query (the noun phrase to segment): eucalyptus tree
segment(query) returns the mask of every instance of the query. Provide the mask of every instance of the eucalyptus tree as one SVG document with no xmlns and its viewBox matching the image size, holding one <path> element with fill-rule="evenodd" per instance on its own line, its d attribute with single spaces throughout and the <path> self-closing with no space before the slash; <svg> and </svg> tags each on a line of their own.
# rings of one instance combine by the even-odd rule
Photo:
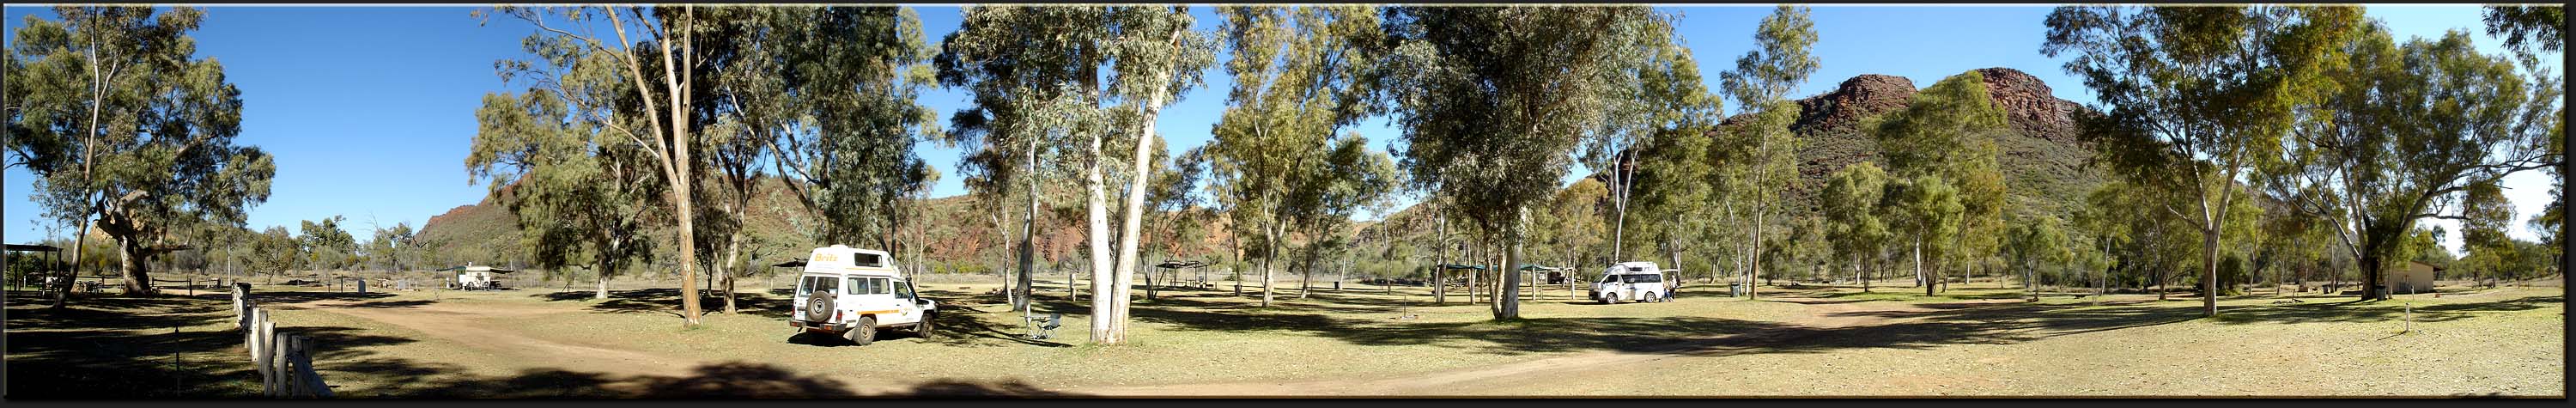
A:
<svg viewBox="0 0 2576 408">
<path fill-rule="evenodd" d="M 2253 169 L 2280 156 L 2283 141 L 2303 106 L 2315 105 L 2315 91 L 2328 83 L 2326 71 L 2339 47 L 2364 26 L 2359 6 L 2261 6 L 2229 7 L 2183 6 L 2069 6 L 2057 8 L 2045 20 L 2049 28 L 2042 54 L 2073 57 L 2063 67 L 2097 93 L 2108 118 L 2087 122 L 2105 125 L 2080 133 L 2098 150 L 2096 161 L 2112 174 L 2137 183 L 2151 183 L 2188 199 L 2179 206 L 2156 206 L 2144 210 L 2183 216 L 2200 230 L 2204 292 L 2215 293 L 2219 242 L 2229 209 Z M 2203 297 L 2204 315 L 2217 315 L 2215 296 Z"/>
<path fill-rule="evenodd" d="M 1179 155 L 1163 160 L 1165 169 L 1156 173 L 1148 187 L 1147 202 L 1151 211 L 1150 221 L 1159 235 L 1151 248 L 1164 260 L 1195 257 L 1203 246 L 1214 215 L 1199 206 L 1200 198 L 1196 193 L 1207 174 L 1208 154 L 1203 146 L 1190 149 Z M 1161 283 L 1167 287 L 1178 278 L 1178 269 L 1160 268 L 1165 270 L 1148 272 L 1166 274 Z M 1155 275 L 1148 274 L 1147 299 L 1156 298 Z"/>
<path fill-rule="evenodd" d="M 1926 296 L 1933 295 L 1942 279 L 1940 270 L 1927 268 L 1925 250 L 1930 249 L 1933 253 L 1930 257 L 1936 259 L 1950 254 L 1955 248 L 1938 245 L 1925 246 L 1923 242 L 1950 239 L 1959 233 L 1960 219 L 1965 211 L 1958 187 L 1939 177 L 1927 175 L 1908 178 L 1896 178 L 1887 185 L 1887 192 L 1880 202 L 1881 213 L 1891 215 L 1889 225 L 1909 246 L 1917 280 L 1924 286 Z"/>
<path fill-rule="evenodd" d="M 1336 141 L 1306 177 L 1299 177 L 1289 188 L 1287 201 L 1299 208 L 1289 211 L 1292 234 L 1308 237 L 1302 249 L 1306 256 L 1299 297 L 1305 297 L 1314 272 L 1320 267 L 1317 263 L 1326 251 L 1345 249 L 1351 244 L 1345 233 L 1357 211 L 1374 206 L 1388 197 L 1397 184 L 1393 159 L 1385 153 L 1370 149 L 1365 138 L 1353 133 Z"/>
<path fill-rule="evenodd" d="M 650 121 L 624 105 L 627 83 L 614 77 L 615 60 L 567 42 L 535 42 L 531 53 L 547 59 L 544 65 L 504 63 L 500 73 L 505 83 L 520 80 L 529 87 L 518 93 L 488 93 L 476 114 L 479 128 L 464 164 L 470 181 L 487 182 L 497 201 L 517 216 L 520 239 L 516 246 L 534 266 L 555 272 L 586 264 L 596 282 L 594 299 L 608 299 L 607 283 L 625 266 L 652 253 L 654 241 L 644 236 L 648 227 L 666 218 L 668 201 L 659 199 L 669 187 L 654 171 L 641 147 L 609 128 L 619 123 Z"/>
<path fill-rule="evenodd" d="M 1232 56 L 1223 67 L 1235 82 L 1228 94 L 1228 107 L 1212 129 L 1213 139 L 1204 150 L 1210 159 L 1212 187 L 1222 187 L 1216 194 L 1227 204 L 1236 234 L 1248 236 L 1262 244 L 1263 307 L 1271 304 L 1274 262 L 1292 227 L 1348 210 L 1318 206 L 1338 179 L 1358 175 L 1333 173 L 1327 164 L 1342 155 L 1345 165 L 1357 165 L 1366 148 L 1364 139 L 1339 131 L 1372 114 L 1369 96 L 1380 17 L 1366 6 L 1339 5 L 1298 7 L 1228 7 L 1219 9 L 1222 43 Z M 1356 149 L 1343 153 L 1344 144 Z"/>
<path fill-rule="evenodd" d="M 1092 122 L 1081 120 L 1075 84 L 1092 77 L 1086 67 L 1096 67 L 1102 58 L 1096 45 L 1076 38 L 1075 25 L 1098 11 L 1066 7 L 976 6 L 961 9 L 961 27 L 945 36 L 933 61 L 941 86 L 968 89 L 973 104 L 951 115 L 948 137 L 970 153 L 959 166 L 978 195 L 1002 196 L 1016 191 L 1027 203 L 1021 219 L 1017 283 L 1013 295 L 1015 308 L 1028 310 L 1037 260 L 1035 226 L 1046 190 L 1040 186 L 1042 179 L 1060 177 L 1059 157 L 1068 154 L 1061 148 Z"/>
<path fill-rule="evenodd" d="M 1198 73 L 1213 60 L 1212 42 L 1195 29 L 1185 6 L 1076 7 L 1072 6 L 998 6 L 967 8 L 964 25 L 943 41 L 944 52 L 936 58 L 941 84 L 974 89 L 977 104 L 951 118 L 959 132 L 993 146 L 995 141 L 1026 141 L 1030 167 L 1035 167 L 1038 140 L 1049 133 L 1061 133 L 1056 139 L 1083 147 L 1059 152 L 1079 163 L 1087 198 L 1089 251 L 1095 297 L 1092 342 L 1106 344 L 1122 342 L 1145 192 L 1143 184 L 1150 180 L 1155 119 L 1162 109 L 1202 82 Z M 1108 198 L 1112 176 L 1127 177 L 1118 252 L 1112 253 Z M 1133 162 L 1132 170 L 1114 176 L 1109 162 L 1123 158 Z M 1114 150 L 1121 145 L 1134 151 L 1122 157 Z"/>
<path fill-rule="evenodd" d="M 1604 226 L 1603 211 L 1599 205 L 1604 201 L 1616 201 L 1603 182 L 1590 178 L 1585 178 L 1558 192 L 1546 203 L 1545 210 L 1534 213 L 1531 240 L 1554 250 L 1544 258 L 1552 258 L 1559 265 L 1569 266 L 1584 265 L 1592 251 L 1603 243 L 1605 233 L 1615 233 L 1614 227 Z"/>
<path fill-rule="evenodd" d="M 374 230 L 367 251 L 372 264 L 397 272 L 401 271 L 414 260 L 413 251 L 416 232 L 407 222 L 401 222 L 391 228 L 378 228 Z"/>
<path fill-rule="evenodd" d="M 2504 46 L 2526 61 L 2545 58 L 2544 53 L 2563 53 L 2564 42 L 2563 35 L 2567 22 L 2562 5 L 2488 5 L 2483 14 L 2487 35 L 2504 39 Z M 2541 234 L 2542 247 L 2555 251 L 2562 247 L 2556 240 L 2559 232 L 2573 225 L 2563 215 L 2563 184 L 2568 165 L 2565 160 L 2558 160 L 2559 165 L 2546 169 L 2552 177 L 2550 194 L 2551 200 L 2542 213 L 2531 220 L 2532 231 Z M 2563 157 L 2565 139 L 2562 127 L 2554 128 L 2548 138 L 2547 149 L 2550 155 Z"/>
<path fill-rule="evenodd" d="M 2564 93 L 2558 76 L 2527 63 L 2520 71 L 2509 58 L 2478 53 L 2465 32 L 2452 31 L 2437 39 L 2414 38 L 2399 46 L 2374 23 L 2359 40 L 2341 43 L 2349 59 L 2339 60 L 2329 74 L 2337 80 L 2324 105 L 2311 112 L 2318 117 L 2295 128 L 2293 142 L 2283 155 L 2294 173 L 2265 183 L 2274 196 L 2290 197 L 2295 210 L 2326 219 L 2343 253 L 2360 263 L 2366 299 L 2384 299 L 2383 273 L 2395 267 L 2391 255 L 2419 220 L 2471 218 L 2457 212 L 2468 192 L 2514 173 L 2559 166 L 2564 156 L 2545 146 L 2563 134 L 2558 101 Z"/>
<path fill-rule="evenodd" d="M 1651 145 L 1657 137 L 1682 137 L 1682 131 L 1703 132 L 1722 109 L 1722 100 L 1708 92 L 1689 48 L 1677 42 L 1664 44 L 1649 56 L 1649 62 L 1635 71 L 1640 80 L 1632 96 L 1615 101 L 1623 102 L 1614 126 L 1587 139 L 1582 152 L 1584 165 L 1604 176 L 1611 208 L 1603 213 L 1611 217 L 1610 258 L 1620 260 L 1629 241 L 1625 239 L 1632 195 L 1638 187 L 1642 155 L 1654 153 L 1639 149 Z"/>
<path fill-rule="evenodd" d="M 695 6 L 653 7 L 622 6 L 536 7 L 502 6 L 491 10 L 527 22 L 537 29 L 521 44 L 538 57 L 533 60 L 505 60 L 495 65 L 513 75 L 529 75 L 539 88 L 553 83 L 553 93 L 584 125 L 582 130 L 636 146 L 660 180 L 675 230 L 682 293 L 698 293 L 695 184 L 698 180 L 699 159 L 692 156 L 704 141 L 693 135 L 711 121 L 694 104 L 700 100 L 698 93 L 707 83 L 700 72 L 710 56 L 728 55 L 730 44 L 699 42 L 702 33 L 715 32 L 719 26 L 702 17 Z M 590 87 L 621 82 L 621 96 L 594 99 L 562 88 L 567 81 Z M 699 296 L 680 296 L 684 326 L 696 327 L 703 312 Z M 595 28 L 606 26 L 614 37 L 602 37 Z M 581 89 L 581 93 L 597 93 L 597 89 Z"/>
<path fill-rule="evenodd" d="M 2560 52 L 2564 46 L 2563 32 L 2567 23 L 2563 6 L 2537 5 L 2489 5 L 2484 7 L 2482 17 L 2488 35 L 2504 38 L 2504 47 L 2519 53 L 2534 54 L 2534 50 L 2545 52 Z"/>
<path fill-rule="evenodd" d="M 2038 301 L 2037 285 L 2041 267 L 2062 265 L 2070 261 L 2074 255 L 2067 247 L 2068 239 L 2062 231 L 2060 220 L 2052 216 L 2039 215 L 2026 218 L 2009 229 L 2002 243 L 2002 247 L 2016 268 L 2023 270 L 2025 291 L 2031 301 Z"/>
<path fill-rule="evenodd" d="M 1013 268 L 1005 264 L 994 268 L 1004 277 L 1003 285 L 1005 297 L 1014 310 L 1024 310 L 1028 305 L 1028 297 L 1033 279 L 1029 269 L 1034 252 L 1033 240 L 1026 235 L 1034 232 L 1035 197 L 1030 197 L 1029 211 L 1021 219 L 1020 239 L 1012 239 L 1010 205 L 1023 194 L 1035 194 L 1027 188 L 1019 188 L 1015 180 L 1024 177 L 1016 172 L 1027 167 L 1009 150 L 991 145 L 982 145 L 960 158 L 958 169 L 964 176 L 962 183 L 970 193 L 969 208 L 990 214 L 985 217 L 992 225 L 992 234 L 1001 241 L 1017 243 L 1012 251 L 1023 268 Z M 1009 255 L 1000 262 L 1011 262 Z M 964 139 L 970 142 L 978 139 Z"/>
<path fill-rule="evenodd" d="M 1710 207 L 1703 202 L 1712 194 L 1717 163 L 1709 158 L 1715 139 L 1714 125 L 1703 120 L 1698 123 L 1666 130 L 1646 140 L 1634 154 L 1637 170 L 1629 183 L 1634 195 L 1630 204 L 1640 217 L 1654 221 L 1637 225 L 1637 236 L 1650 237 L 1674 268 L 1682 268 L 1682 255 L 1707 238 Z"/>
<path fill-rule="evenodd" d="M 1949 235 L 1952 239 L 1934 243 L 1943 246 L 1941 252 L 1968 258 L 1958 264 L 1974 267 L 1974 258 L 1990 252 L 2001 227 L 2005 190 L 1997 160 L 1996 135 L 2009 129 L 2002 109 L 1993 103 L 1981 72 L 1971 71 L 1942 79 L 1914 96 L 1904 108 L 1865 120 L 1862 127 L 1877 140 L 1895 178 L 1902 179 L 1927 176 L 1940 178 L 1960 190 L 1963 213 L 1954 227 L 1961 233 Z"/>
<path fill-rule="evenodd" d="M 2505 234 L 2513 218 L 2513 211 L 2500 186 L 2492 182 L 2471 184 L 2463 193 L 2460 226 L 2462 248 L 2467 254 L 2455 268 L 2464 275 L 2477 276 L 2494 274 L 2509 260 L 2515 258 L 2516 249 L 2513 240 Z"/>
<path fill-rule="evenodd" d="M 1800 114 L 1800 108 L 1786 97 L 1820 67 L 1818 59 L 1809 53 L 1818 37 L 1806 7 L 1782 5 L 1760 22 L 1755 35 L 1756 48 L 1737 59 L 1735 68 L 1721 74 L 1725 94 L 1755 118 L 1736 130 L 1740 143 L 1752 148 L 1743 168 L 1744 191 L 1752 193 L 1750 253 L 1760 253 L 1765 227 L 1770 221 L 1772 210 L 1770 194 L 1783 190 L 1796 178 L 1795 152 L 1800 140 L 1789 128 Z M 1760 264 L 1757 257 L 1748 269 L 1759 279 Z M 1758 288 L 1748 282 L 1748 298 L 1758 298 Z"/>
<path fill-rule="evenodd" d="M 749 268 L 748 261 L 740 261 L 748 239 L 737 226 L 752 208 L 765 176 L 774 175 L 803 211 L 819 218 L 808 233 L 819 243 L 870 242 L 887 251 L 919 251 L 918 245 L 896 238 L 907 227 L 918 229 L 919 202 L 938 175 L 912 151 L 923 140 L 951 142 L 936 123 L 938 114 L 918 99 L 924 88 L 938 86 L 930 62 L 937 49 L 926 43 L 917 14 L 911 8 L 878 6 L 839 6 L 831 7 L 735 7 L 710 9 L 706 41 L 712 44 L 704 70 L 712 74 L 694 106 L 714 123 L 707 126 L 708 162 L 721 188 L 701 193 L 718 199 L 719 211 L 704 221 L 726 227 L 706 235 L 710 253 L 720 244 L 724 268 Z M 731 281 L 741 271 L 726 271 L 727 313 L 734 311 Z M 770 165 L 772 174 L 762 174 L 763 161 Z"/>
<path fill-rule="evenodd" d="M 10 107 L 7 147 L 37 179 L 34 201 L 53 219 L 76 220 L 78 237 L 88 237 L 93 226 L 116 242 L 127 294 L 151 296 L 149 261 L 171 247 L 164 239 L 195 224 L 240 225 L 248 208 L 266 201 L 275 170 L 271 157 L 257 147 L 237 145 L 243 103 L 217 59 L 195 57 L 197 43 L 190 35 L 205 18 L 201 9 L 181 7 L 160 11 L 140 6 L 54 7 L 58 21 L 28 16 L 10 45 L 5 83 Z M 63 307 L 71 279 L 63 279 L 51 307 Z M 74 242 L 73 253 L 82 253 L 86 238 Z"/>
<path fill-rule="evenodd" d="M 1132 134 L 1133 151 L 1126 157 L 1132 164 L 1127 183 L 1115 266 L 1111 269 L 1106 306 L 1115 312 L 1105 326 L 1096 320 L 1094 330 L 1107 336 L 1094 341 L 1113 345 L 1123 341 L 1139 260 L 1140 229 L 1145 220 L 1144 207 L 1155 162 L 1163 155 L 1148 149 L 1159 146 L 1156 124 L 1162 109 L 1179 101 L 1186 91 L 1204 84 L 1201 72 L 1213 62 L 1216 44 L 1212 37 L 1193 28 L 1196 22 L 1186 6 L 1127 6 L 1111 8 L 1115 34 L 1109 46 L 1112 70 L 1109 92 L 1120 105 L 1111 107 Z M 1104 204 L 1103 192 L 1107 187 L 1094 180 L 1092 206 L 1098 208 Z M 1109 234 L 1105 227 L 1093 229 L 1095 253 L 1106 252 L 1099 240 Z M 1096 210 L 1092 215 L 1094 227 L 1104 226 L 1104 215 Z M 1095 267 L 1107 265 L 1095 259 Z"/>
<path fill-rule="evenodd" d="M 1518 265 L 1529 206 L 1544 200 L 1563 178 L 1581 141 L 1616 125 L 1610 112 L 1638 86 L 1637 70 L 1649 66 L 1650 54 L 1672 40 L 1670 17 L 1641 6 L 1591 7 L 1401 7 L 1388 8 L 1385 29 L 1391 49 L 1383 85 L 1403 132 L 1402 164 L 1416 180 L 1434 180 L 1432 188 L 1451 200 L 1463 216 L 1485 231 L 1493 231 L 1504 247 L 1504 265 Z M 1517 297 L 1501 297 L 1492 308 L 1497 320 L 1519 317 Z M 1498 292 L 1508 293 L 1518 288 L 1518 274 L 1505 273 Z"/>
<path fill-rule="evenodd" d="M 1787 243 L 1793 260 L 1808 267 L 1807 279 L 1829 281 L 1833 275 L 1830 267 L 1837 259 L 1827 235 L 1828 231 L 1825 217 L 1820 214 L 1809 214 L 1798 217 L 1791 225 L 1796 230 Z"/>
<path fill-rule="evenodd" d="M 1886 173 L 1871 161 L 1846 166 L 1831 175 L 1820 195 L 1824 208 L 1826 235 L 1835 251 L 1847 258 L 1849 267 L 1865 292 L 1870 291 L 1869 280 L 1862 274 L 1864 269 L 1875 269 L 1881 259 L 1886 243 L 1893 238 L 1893 232 L 1880 214 L 1879 205 L 1886 193 Z"/>
<path fill-rule="evenodd" d="M 265 271 L 269 276 L 268 283 L 274 283 L 275 277 L 299 265 L 305 257 L 304 250 L 285 226 L 270 226 L 248 241 L 255 255 L 251 259 L 251 267 L 254 273 Z"/>
</svg>

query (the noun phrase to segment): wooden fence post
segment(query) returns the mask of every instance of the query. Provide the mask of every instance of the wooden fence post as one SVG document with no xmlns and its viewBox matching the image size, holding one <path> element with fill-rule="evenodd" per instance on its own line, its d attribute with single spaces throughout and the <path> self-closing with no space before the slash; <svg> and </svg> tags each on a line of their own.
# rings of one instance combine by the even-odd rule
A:
<svg viewBox="0 0 2576 408">
<path fill-rule="evenodd" d="M 281 373 L 276 369 L 277 357 L 281 345 L 276 335 L 274 322 L 270 318 L 270 314 L 264 309 L 260 309 L 260 322 L 261 328 L 259 337 L 262 345 L 257 361 L 258 366 L 261 373 L 264 393 L 270 396 L 278 395 L 280 385 L 278 379 Z"/>
<path fill-rule="evenodd" d="M 308 397 L 332 397 L 331 392 L 312 364 L 311 356 L 312 348 L 311 339 L 303 336 L 296 336 L 297 347 L 292 355 L 292 361 L 296 368 L 295 372 L 298 378 L 296 382 L 301 391 L 297 396 Z"/>
<path fill-rule="evenodd" d="M 254 305 L 247 309 L 248 315 L 245 331 L 245 339 L 249 352 L 249 357 L 254 361 L 259 361 L 266 345 L 265 336 L 262 330 L 262 326 L 265 321 L 264 310 L 258 308 Z"/>
<path fill-rule="evenodd" d="M 297 369 L 295 362 L 296 357 L 302 353 L 306 338 L 300 335 L 286 334 L 282 336 L 287 347 L 282 350 L 286 351 L 280 354 L 279 361 L 281 376 L 284 380 L 281 384 L 285 391 L 285 397 L 292 398 L 305 396 L 307 391 L 300 380 L 301 376 Z"/>
</svg>

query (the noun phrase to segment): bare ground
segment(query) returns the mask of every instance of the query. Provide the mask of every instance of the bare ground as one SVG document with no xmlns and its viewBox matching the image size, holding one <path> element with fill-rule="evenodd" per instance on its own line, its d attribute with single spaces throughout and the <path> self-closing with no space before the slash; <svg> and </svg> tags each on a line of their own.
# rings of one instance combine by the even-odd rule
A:
<svg viewBox="0 0 2576 408">
<path fill-rule="evenodd" d="M 2003 289 L 1959 290 L 1939 296 L 1835 289 L 1769 290 L 1761 301 L 1698 295 L 1668 303 L 1601 306 L 1558 300 L 1529 301 L 1522 322 L 1482 322 L 1480 305 L 1419 306 L 1424 293 L 1327 293 L 1264 310 L 1223 294 L 1174 291 L 1137 307 L 1136 346 L 1073 347 L 1085 333 L 1074 303 L 1048 304 L 1069 314 L 1057 341 L 1020 340 L 1011 320 L 963 286 L 941 298 L 962 315 L 942 318 L 949 335 L 856 347 L 786 344 L 783 324 L 756 298 L 745 315 L 712 316 L 707 330 L 659 329 L 669 305 L 646 289 L 601 302 L 575 295 L 513 292 L 419 296 L 271 293 L 282 326 L 316 334 L 332 349 L 316 361 L 344 396 L 588 397 L 1115 396 L 1548 396 L 1691 395 L 1874 396 L 1938 395 L 2077 396 L 2236 395 L 2318 396 L 2392 395 L 2563 396 L 2564 294 L 2560 288 L 2501 288 L 2364 303 L 2324 296 L 2223 298 L 2226 316 L 2198 319 L 2198 299 L 2154 300 L 2152 295 L 2115 295 L 2102 302 L 2060 295 L 2032 304 Z M 78 347 L 45 343 L 55 338 L 113 342 L 131 336 L 182 349 L 185 358 L 227 368 L 208 377 L 242 375 L 220 357 L 240 350 L 223 344 L 219 312 L 192 305 L 157 314 L 103 314 L 149 325 L 198 325 L 191 337 L 82 329 L 87 315 L 36 314 L 11 301 L 10 362 L 51 369 L 105 354 L 63 354 Z M 234 395 L 245 387 L 233 381 L 171 395 Z M 100 306 L 128 308 L 178 305 L 165 301 L 114 301 Z"/>
</svg>

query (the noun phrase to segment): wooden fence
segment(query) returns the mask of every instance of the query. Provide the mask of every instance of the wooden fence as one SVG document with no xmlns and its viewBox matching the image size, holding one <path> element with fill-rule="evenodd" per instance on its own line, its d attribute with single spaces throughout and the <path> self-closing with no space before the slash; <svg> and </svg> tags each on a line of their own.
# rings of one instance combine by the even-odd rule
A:
<svg viewBox="0 0 2576 408">
<path fill-rule="evenodd" d="M 271 397 L 300 398 L 333 397 L 330 388 L 314 370 L 310 356 L 313 343 L 309 338 L 297 334 L 277 332 L 268 310 L 258 306 L 257 302 L 249 298 L 248 283 L 236 283 L 232 291 L 237 328 L 244 330 L 245 342 L 263 387 L 263 395 Z"/>
</svg>

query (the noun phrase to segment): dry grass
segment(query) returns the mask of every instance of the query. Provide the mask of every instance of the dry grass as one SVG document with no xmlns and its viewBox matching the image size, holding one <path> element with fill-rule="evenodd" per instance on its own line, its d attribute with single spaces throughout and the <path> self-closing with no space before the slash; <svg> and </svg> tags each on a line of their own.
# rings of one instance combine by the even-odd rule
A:
<svg viewBox="0 0 2576 408">
<path fill-rule="evenodd" d="M 1126 346 L 1087 346 L 1088 306 L 1041 289 L 1037 311 L 1066 313 L 1054 340 L 1023 340 L 1020 317 L 990 293 L 993 283 L 923 282 L 926 296 L 942 301 L 941 336 L 925 339 L 894 333 L 865 348 L 791 335 L 781 288 L 745 288 L 743 315 L 708 315 L 700 328 L 681 329 L 673 289 L 628 289 L 595 301 L 587 288 L 346 294 L 263 287 L 283 330 L 311 333 L 321 345 L 322 374 L 349 397 L 1063 395 L 1101 387 L 1405 378 L 1583 355 L 1679 355 L 1631 362 L 1637 367 L 1569 367 L 1522 375 L 1464 379 L 1424 393 L 1443 395 L 2450 395 L 2563 396 L 2564 292 L 2557 288 L 2509 288 L 2364 303 L 2345 297 L 2305 296 L 2296 304 L 2265 296 L 2224 298 L 2222 318 L 2199 319 L 2197 298 L 2112 295 L 2100 300 L 2054 293 L 2035 303 L 2021 302 L 2018 289 L 1961 287 L 1927 298 L 1918 289 L 1766 288 L 1761 301 L 1713 296 L 1695 285 L 1672 303 L 1601 305 L 1567 299 L 1561 287 L 1523 305 L 1523 320 L 1498 321 L 1454 291 L 1449 305 L 1430 306 L 1422 288 L 1319 290 L 1303 300 L 1285 286 L 1271 307 L 1260 308 L 1257 286 L 1238 299 L 1225 282 L 1213 290 L 1172 290 L 1136 304 Z M 256 390 L 236 343 L 216 334 L 228 326 L 219 297 L 84 302 L 73 310 L 132 321 L 51 317 L 13 298 L 8 316 L 12 385 L 73 384 L 57 395 L 236 396 Z M 193 364 L 180 371 L 217 380 L 156 395 L 144 389 L 177 373 L 149 371 L 154 346 L 178 351 Z M 188 340 L 131 327 L 186 326 Z M 124 386 L 92 380 L 111 376 L 138 379 Z M 2413 332 L 2399 334 L 2402 315 L 2414 317 Z M 148 348 L 119 355 L 107 347 Z"/>
</svg>

